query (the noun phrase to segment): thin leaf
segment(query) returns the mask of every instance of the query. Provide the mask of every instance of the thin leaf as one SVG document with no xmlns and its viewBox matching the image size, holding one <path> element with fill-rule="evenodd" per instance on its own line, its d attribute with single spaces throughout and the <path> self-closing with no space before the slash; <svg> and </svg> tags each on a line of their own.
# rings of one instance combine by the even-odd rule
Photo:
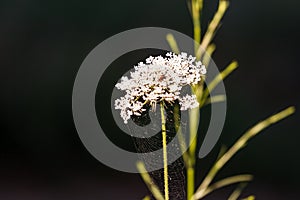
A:
<svg viewBox="0 0 300 200">
<path fill-rule="evenodd" d="M 228 200 L 237 200 L 241 194 L 243 190 L 246 186 L 247 184 L 245 183 L 243 183 L 239 185 L 232 193 L 229 197 Z"/>
<path fill-rule="evenodd" d="M 266 128 L 275 123 L 289 116 L 295 112 L 295 108 L 294 107 L 290 107 L 260 122 L 248 130 L 245 134 L 241 136 L 229 150 L 219 159 L 217 161 L 207 175 L 201 184 L 197 192 L 199 196 L 202 196 L 218 172 L 234 155 L 246 145 L 248 141 L 259 133 Z"/>
<path fill-rule="evenodd" d="M 199 47 L 199 46 L 201 39 L 201 16 L 200 14 L 202 10 L 203 4 L 203 0 L 191 0 L 192 16 L 194 31 L 194 39 L 196 43 L 195 46 L 195 55 L 197 55 L 196 53 Z"/>
<path fill-rule="evenodd" d="M 243 200 L 255 200 L 255 196 L 251 195 L 251 196 L 241 199 Z"/>
<path fill-rule="evenodd" d="M 231 73 L 238 67 L 238 65 L 237 61 L 234 61 L 230 63 L 227 68 L 226 68 L 212 80 L 204 91 L 203 94 L 202 99 L 200 105 L 204 105 L 205 104 L 210 93 L 210 91 L 211 91 L 222 81 Z"/>
<path fill-rule="evenodd" d="M 217 96 L 213 96 L 208 98 L 207 99 L 204 105 L 200 106 L 200 108 L 206 105 L 213 104 L 213 103 L 217 103 L 226 101 L 226 96 L 224 95 L 215 95 Z"/>
<path fill-rule="evenodd" d="M 238 175 L 230 177 L 220 180 L 208 187 L 202 195 L 200 195 L 196 192 L 194 196 L 195 199 L 200 199 L 212 192 L 223 187 L 233 184 L 238 183 L 251 181 L 254 178 L 252 177 L 254 176 L 245 174 L 246 175 Z"/>
<path fill-rule="evenodd" d="M 207 30 L 199 47 L 196 53 L 196 57 L 198 58 L 202 58 L 201 57 L 206 50 L 208 46 L 212 40 L 214 35 L 215 35 L 217 27 L 220 25 L 220 22 L 224 15 L 229 5 L 229 2 L 226 0 L 220 0 L 219 3 L 218 9 L 209 25 Z"/>
<path fill-rule="evenodd" d="M 164 200 L 164 198 L 159 189 L 154 183 L 151 178 L 147 171 L 143 162 L 137 162 L 137 168 L 139 171 L 141 176 L 148 188 L 156 199 L 159 200 Z"/>
<path fill-rule="evenodd" d="M 178 105 L 175 105 L 174 110 L 174 120 L 176 131 L 178 136 L 178 140 L 179 142 L 182 155 L 184 162 L 186 168 L 188 168 L 189 164 L 190 164 L 189 159 L 189 153 L 187 151 L 187 147 L 185 139 L 183 136 L 183 135 L 179 119 L 180 119 L 179 114 L 180 110 Z"/>
<path fill-rule="evenodd" d="M 207 70 L 210 63 L 212 54 L 213 54 L 216 48 L 217 47 L 213 44 L 210 44 L 208 47 L 206 52 L 203 57 L 203 63 Z M 198 84 L 195 85 L 192 89 L 195 93 L 197 97 L 198 102 L 200 103 L 201 101 L 201 97 L 203 93 L 203 88 L 206 77 L 204 76 L 203 76 Z"/>
<path fill-rule="evenodd" d="M 212 55 L 216 49 L 216 45 L 214 44 L 210 44 L 207 48 L 206 52 L 203 57 L 203 64 L 207 67 L 208 67 L 211 60 Z"/>
<path fill-rule="evenodd" d="M 145 200 L 150 200 L 152 199 L 148 196 L 146 196 L 142 199 Z"/>
<path fill-rule="evenodd" d="M 173 35 L 174 34 L 169 33 L 168 35 L 167 33 L 166 39 L 172 51 L 173 52 L 177 54 L 181 53 L 180 52 L 179 48 L 178 47 L 177 43 Z"/>
<path fill-rule="evenodd" d="M 188 9 L 191 16 L 192 16 L 192 11 L 191 4 L 191 0 L 186 0 Z"/>
</svg>

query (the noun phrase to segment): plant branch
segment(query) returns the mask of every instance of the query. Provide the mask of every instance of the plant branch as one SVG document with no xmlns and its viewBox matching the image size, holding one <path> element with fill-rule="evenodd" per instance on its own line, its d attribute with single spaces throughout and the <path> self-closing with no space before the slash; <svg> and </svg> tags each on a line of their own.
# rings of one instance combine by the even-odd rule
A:
<svg viewBox="0 0 300 200">
<path fill-rule="evenodd" d="M 245 175 L 238 175 L 222 179 L 223 180 L 218 181 L 207 188 L 203 194 L 201 195 L 200 196 L 198 192 L 195 193 L 194 198 L 196 199 L 200 199 L 207 195 L 213 191 L 229 185 L 242 182 L 247 182 L 252 180 L 253 178 L 253 176 L 251 175 L 247 175 L 247 174 Z"/>
<path fill-rule="evenodd" d="M 237 200 L 240 196 L 243 190 L 246 186 L 248 184 L 244 183 L 241 183 L 232 193 L 229 197 L 228 200 Z"/>
<path fill-rule="evenodd" d="M 200 18 L 203 5 L 203 0 L 191 0 L 192 16 L 194 31 L 194 39 L 196 43 L 195 46 L 195 56 L 197 51 L 198 50 L 201 39 L 201 20 Z"/>
<path fill-rule="evenodd" d="M 213 96 L 208 98 L 207 99 L 205 102 L 205 104 L 201 105 L 200 106 L 201 109 L 203 106 L 215 103 L 223 102 L 226 101 L 226 96 L 224 95 L 215 95 L 217 96 Z"/>
<path fill-rule="evenodd" d="M 197 191 L 198 195 L 201 196 L 204 194 L 211 182 L 220 169 L 241 149 L 246 145 L 249 140 L 255 136 L 260 132 L 271 125 L 289 116 L 295 112 L 295 108 L 294 107 L 290 107 L 260 122 L 247 131 L 245 134 L 241 136 L 233 146 L 216 162 L 205 178 Z"/>
<path fill-rule="evenodd" d="M 219 26 L 220 22 L 224 15 L 229 5 L 229 2 L 226 0 L 220 0 L 219 3 L 218 9 L 209 25 L 207 30 L 204 36 L 199 48 L 197 49 L 196 56 L 197 58 L 201 58 L 202 55 L 206 50 L 208 46 L 212 40 L 214 35 L 215 35 L 217 27 Z"/>
<path fill-rule="evenodd" d="M 232 72 L 238 67 L 238 64 L 235 60 L 228 65 L 228 67 L 219 74 L 210 82 L 205 90 L 204 90 L 202 98 L 200 105 L 204 105 L 205 104 L 210 93 L 210 91 L 211 91 L 223 80 Z"/>
<path fill-rule="evenodd" d="M 166 39 L 172 51 L 173 52 L 177 54 L 181 53 L 180 52 L 179 48 L 178 47 L 177 43 L 173 35 L 173 34 L 170 33 L 166 35 Z"/>
<path fill-rule="evenodd" d="M 166 123 L 164 112 L 164 106 L 163 101 L 160 105 L 161 111 L 162 130 L 162 135 L 163 151 L 163 155 L 164 173 L 164 186 L 165 200 L 169 200 L 168 175 L 168 167 L 167 150 L 167 143 L 166 136 L 167 138 L 166 128 L 165 121 Z"/>
<path fill-rule="evenodd" d="M 164 200 L 164 198 L 159 189 L 154 183 L 150 176 L 147 172 L 147 171 L 143 162 L 139 161 L 138 163 L 137 161 L 137 169 L 138 169 L 141 176 L 143 180 L 147 186 L 150 191 L 156 199 L 157 200 Z"/>
</svg>

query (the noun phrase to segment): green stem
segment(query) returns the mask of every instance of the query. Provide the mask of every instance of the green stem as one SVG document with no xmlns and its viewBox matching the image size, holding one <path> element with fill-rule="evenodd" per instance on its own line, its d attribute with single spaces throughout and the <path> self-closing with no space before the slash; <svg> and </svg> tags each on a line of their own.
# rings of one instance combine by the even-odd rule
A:
<svg viewBox="0 0 300 200">
<path fill-rule="evenodd" d="M 266 128 L 275 123 L 287 117 L 295 112 L 295 108 L 294 107 L 290 107 L 260 122 L 251 128 L 235 142 L 233 146 L 222 156 L 219 158 L 202 182 L 197 191 L 198 196 L 202 196 L 205 192 L 216 175 L 223 166 L 240 150 L 246 145 L 248 141 L 259 133 Z"/>
<path fill-rule="evenodd" d="M 201 28 L 200 13 L 202 9 L 202 4 L 203 4 L 202 0 L 192 0 L 192 6 L 191 4 L 192 11 L 192 15 L 194 30 L 194 39 L 196 43 L 195 46 L 195 56 L 198 49 L 201 39 Z"/>
<path fill-rule="evenodd" d="M 192 199 L 194 192 L 195 184 L 194 186 L 195 182 L 194 178 L 195 176 L 195 171 L 193 166 L 188 166 L 187 169 L 187 199 L 190 200 Z"/>
<path fill-rule="evenodd" d="M 164 109 L 164 105 L 162 101 L 160 106 L 161 108 L 161 112 L 162 130 L 162 135 L 163 151 L 163 155 L 164 173 L 164 186 L 165 200 L 169 200 L 169 196 L 168 179 L 168 171 L 167 148 L 167 139 L 165 122 Z"/>
<path fill-rule="evenodd" d="M 219 0 L 219 6 L 217 11 L 209 25 L 207 30 L 203 38 L 200 47 L 202 48 L 197 49 L 196 54 L 199 59 L 200 59 L 202 55 L 207 48 L 211 42 L 215 34 L 217 29 L 220 24 L 220 22 L 224 15 L 229 5 L 229 2 L 226 0 Z"/>
<path fill-rule="evenodd" d="M 190 140 L 189 157 L 189 161 L 187 169 L 187 198 L 188 200 L 192 200 L 193 198 L 195 187 L 195 170 L 196 156 L 197 136 L 198 125 L 199 117 L 199 109 L 197 108 L 193 108 L 195 109 L 191 109 L 189 113 L 190 127 Z"/>
<path fill-rule="evenodd" d="M 195 188 L 195 163 L 196 159 L 195 154 L 196 149 L 197 141 L 196 137 L 198 128 L 197 123 L 195 123 L 198 119 L 199 110 L 193 109 L 192 109 L 190 113 L 190 141 L 189 156 L 189 160 L 187 168 L 187 200 L 192 200 Z M 196 54 L 198 49 L 201 41 L 201 21 L 200 17 L 203 4 L 203 0 L 191 0 L 191 4 L 192 16 L 194 32 L 195 48 L 194 52 L 196 56 Z"/>
<path fill-rule="evenodd" d="M 157 200 L 164 200 L 164 198 L 159 189 L 157 185 L 155 185 L 149 174 L 146 169 L 144 163 L 140 161 L 138 161 L 137 164 L 137 168 L 143 180 L 155 198 Z M 146 197 L 142 200 L 147 200 L 147 197 Z"/>
</svg>

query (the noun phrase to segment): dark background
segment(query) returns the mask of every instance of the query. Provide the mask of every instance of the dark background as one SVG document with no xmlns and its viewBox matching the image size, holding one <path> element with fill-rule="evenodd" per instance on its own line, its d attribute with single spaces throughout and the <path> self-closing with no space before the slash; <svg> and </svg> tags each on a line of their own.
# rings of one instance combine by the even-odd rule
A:
<svg viewBox="0 0 300 200">
<path fill-rule="evenodd" d="M 153 26 L 170 28 L 192 36 L 192 23 L 185 2 L 177 0 L 129 1 L 77 1 L 1 0 L 0 5 L 0 58 L 1 124 L 0 147 L 0 199 L 8 200 L 23 199 L 70 199 L 74 200 L 97 199 L 141 199 L 148 191 L 137 174 L 128 174 L 111 169 L 103 165 L 90 155 L 80 141 L 73 123 L 71 105 L 72 88 L 77 71 L 85 57 L 94 47 L 107 38 L 115 34 L 128 29 L 147 26 Z M 241 66 L 225 81 L 228 107 L 226 124 L 218 145 L 208 158 L 204 159 L 199 166 L 199 181 L 214 159 L 221 144 L 231 145 L 246 129 L 260 120 L 290 105 L 295 105 L 298 110 L 300 101 L 299 89 L 300 83 L 299 76 L 300 68 L 299 64 L 300 2 L 296 0 L 279 1 L 279 0 L 252 1 L 232 0 L 231 5 L 223 21 L 223 25 L 215 39 L 217 50 L 214 56 L 214 60 L 221 70 L 235 57 Z M 245 191 L 244 196 L 254 194 L 260 199 L 299 199 L 300 162 L 299 157 L 299 123 L 300 115 L 298 111 L 293 116 L 269 128 L 257 137 L 224 168 L 218 178 L 240 173 L 252 173 L 256 178 Z M 217 5 L 216 1 L 205 0 L 203 29 L 207 25 Z M 209 198 L 212 199 L 224 199 L 217 195 L 227 195 L 234 188 L 230 187 Z M 97 112 L 101 117 L 101 106 Z"/>
</svg>

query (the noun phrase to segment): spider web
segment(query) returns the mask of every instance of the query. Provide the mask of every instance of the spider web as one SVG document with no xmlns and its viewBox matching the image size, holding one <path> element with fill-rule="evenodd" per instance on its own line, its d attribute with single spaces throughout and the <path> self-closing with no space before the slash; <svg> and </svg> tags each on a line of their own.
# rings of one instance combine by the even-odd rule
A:
<svg viewBox="0 0 300 200">
<path fill-rule="evenodd" d="M 137 152 L 142 154 L 144 153 L 151 154 L 151 156 L 140 156 L 139 159 L 144 162 L 146 168 L 155 185 L 157 185 L 163 195 L 164 193 L 164 168 L 152 171 L 152 169 L 157 169 L 163 162 L 163 155 L 153 153 L 157 150 L 162 149 L 162 139 L 160 111 L 156 108 L 156 112 L 148 111 L 150 110 L 149 106 L 146 111 L 140 116 L 132 116 L 133 122 L 139 127 L 129 127 L 130 130 L 135 136 L 137 131 L 143 131 L 144 138 L 136 137 L 132 137 L 136 148 Z M 167 143 L 169 143 L 172 141 L 172 146 L 169 144 L 167 156 L 169 160 L 175 160 L 173 163 L 168 166 L 169 196 L 170 199 L 181 200 L 186 199 L 185 188 L 184 161 L 181 155 L 178 159 L 174 159 L 181 154 L 180 144 L 176 136 L 176 132 L 174 118 L 174 106 L 167 105 L 165 108 L 166 125 L 167 139 Z M 156 134 L 150 137 L 147 137 L 148 132 L 155 132 Z M 151 122 L 151 129 L 142 128 L 150 124 Z M 186 125 L 181 122 L 181 129 L 185 129 Z M 150 120 L 149 112 L 152 116 Z M 151 199 L 154 199 L 153 195 Z"/>
</svg>

